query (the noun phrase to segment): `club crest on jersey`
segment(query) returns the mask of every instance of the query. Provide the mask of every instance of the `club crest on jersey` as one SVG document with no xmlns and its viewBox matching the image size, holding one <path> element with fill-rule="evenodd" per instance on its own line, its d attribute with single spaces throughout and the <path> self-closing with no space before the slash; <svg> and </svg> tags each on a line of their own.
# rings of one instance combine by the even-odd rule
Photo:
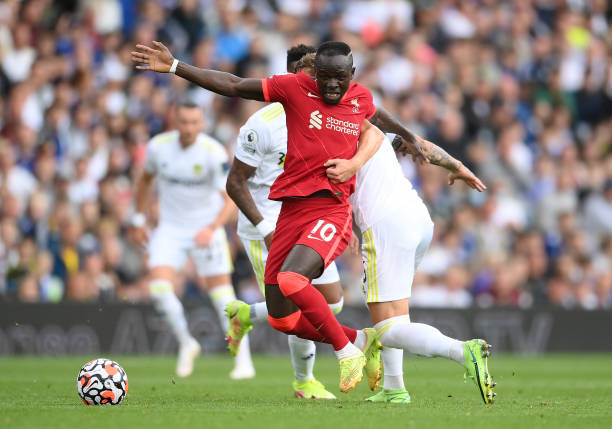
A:
<svg viewBox="0 0 612 429">
<path fill-rule="evenodd" d="M 359 109 L 360 105 L 359 106 L 358 100 L 359 99 L 355 98 L 351 100 L 351 105 L 352 103 L 354 105 L 353 110 L 352 108 L 353 113 L 359 113 Z"/>
<path fill-rule="evenodd" d="M 201 174 L 203 170 L 203 166 L 199 164 L 195 164 L 193 167 L 193 172 L 195 175 L 199 175 Z"/>
<path fill-rule="evenodd" d="M 323 116 L 317 109 L 310 114 L 310 123 L 309 128 L 315 128 L 319 130 L 323 129 L 322 128 L 322 120 Z"/>
</svg>

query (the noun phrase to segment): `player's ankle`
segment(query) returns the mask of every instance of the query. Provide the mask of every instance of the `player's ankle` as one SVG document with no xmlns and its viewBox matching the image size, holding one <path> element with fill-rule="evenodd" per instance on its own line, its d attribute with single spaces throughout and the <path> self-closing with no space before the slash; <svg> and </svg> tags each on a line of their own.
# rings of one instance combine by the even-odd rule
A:
<svg viewBox="0 0 612 429">
<path fill-rule="evenodd" d="M 342 348 L 338 350 L 334 351 L 335 354 L 338 360 L 340 360 L 358 355 L 362 352 L 352 343 L 350 342 L 346 342 L 348 343 Z"/>
</svg>

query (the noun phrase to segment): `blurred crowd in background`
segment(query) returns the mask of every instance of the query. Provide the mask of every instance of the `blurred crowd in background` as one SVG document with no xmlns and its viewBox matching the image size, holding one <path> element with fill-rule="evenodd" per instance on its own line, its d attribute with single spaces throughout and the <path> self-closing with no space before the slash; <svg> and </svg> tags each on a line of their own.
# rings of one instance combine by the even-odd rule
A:
<svg viewBox="0 0 612 429">
<path fill-rule="evenodd" d="M 414 281 L 411 305 L 428 307 L 521 306 L 549 305 L 587 309 L 612 308 L 612 6 L 605 0 L 417 0 L 413 1 L 239 0 L 3 0 L 0 9 L 0 300 L 35 302 L 84 301 L 147 301 L 146 253 L 131 241 L 130 218 L 133 212 L 134 181 L 142 169 L 147 141 L 155 134 L 173 128 L 175 103 L 188 97 L 204 107 L 208 133 L 223 143 L 231 156 L 239 127 L 262 103 L 219 97 L 174 76 L 135 71 L 128 55 L 136 43 L 164 42 L 177 58 L 197 66 L 228 71 L 246 77 L 261 77 L 285 72 L 286 49 L 298 43 L 316 45 L 325 40 L 343 40 L 353 47 L 357 81 L 371 89 L 377 103 L 396 115 L 411 130 L 436 143 L 470 167 L 489 187 L 482 195 L 461 184 L 447 185 L 447 172 L 433 165 L 416 166 L 411 159 L 400 158 L 404 170 L 427 204 L 435 222 L 435 237 Z M 260 299 L 253 273 L 232 225 L 228 227 L 236 270 L 233 277 L 239 296 L 248 301 Z M 338 261 L 347 303 L 361 303 L 361 258 L 345 253 Z M 193 267 L 185 267 L 183 297 L 201 298 L 192 284 Z M 149 218 L 155 224 L 156 208 L 152 207 Z"/>
</svg>

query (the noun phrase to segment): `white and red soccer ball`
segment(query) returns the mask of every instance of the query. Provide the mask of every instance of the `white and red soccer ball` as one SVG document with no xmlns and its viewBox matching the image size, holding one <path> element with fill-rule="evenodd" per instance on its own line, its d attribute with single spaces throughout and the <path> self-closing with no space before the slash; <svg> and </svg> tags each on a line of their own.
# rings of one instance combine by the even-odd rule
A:
<svg viewBox="0 0 612 429">
<path fill-rule="evenodd" d="M 81 369 L 77 378 L 77 389 L 80 397 L 86 405 L 116 405 L 120 404 L 127 394 L 128 388 L 128 379 L 125 371 L 119 364 L 111 360 L 103 358 L 99 358 L 87 362 Z"/>
</svg>

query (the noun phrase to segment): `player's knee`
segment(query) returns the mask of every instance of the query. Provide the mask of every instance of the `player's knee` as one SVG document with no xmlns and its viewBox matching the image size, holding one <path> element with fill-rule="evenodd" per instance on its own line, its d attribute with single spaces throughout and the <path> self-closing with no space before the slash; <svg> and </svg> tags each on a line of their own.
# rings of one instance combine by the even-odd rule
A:
<svg viewBox="0 0 612 429">
<path fill-rule="evenodd" d="M 310 279 L 300 274 L 290 271 L 285 272 L 281 272 L 277 275 L 277 279 L 280 289 L 284 296 L 288 296 L 298 292 L 308 285 L 310 283 Z"/>
<path fill-rule="evenodd" d="M 336 315 L 338 314 L 342 311 L 344 302 L 344 298 L 342 296 L 339 301 L 335 303 L 328 303 L 328 305 L 334 315 Z"/>
<path fill-rule="evenodd" d="M 301 311 L 299 310 L 289 315 L 284 317 L 273 317 L 270 315 L 268 315 L 268 319 L 270 326 L 279 331 L 289 334 L 293 333 L 294 329 L 298 322 L 301 315 Z"/>
</svg>

